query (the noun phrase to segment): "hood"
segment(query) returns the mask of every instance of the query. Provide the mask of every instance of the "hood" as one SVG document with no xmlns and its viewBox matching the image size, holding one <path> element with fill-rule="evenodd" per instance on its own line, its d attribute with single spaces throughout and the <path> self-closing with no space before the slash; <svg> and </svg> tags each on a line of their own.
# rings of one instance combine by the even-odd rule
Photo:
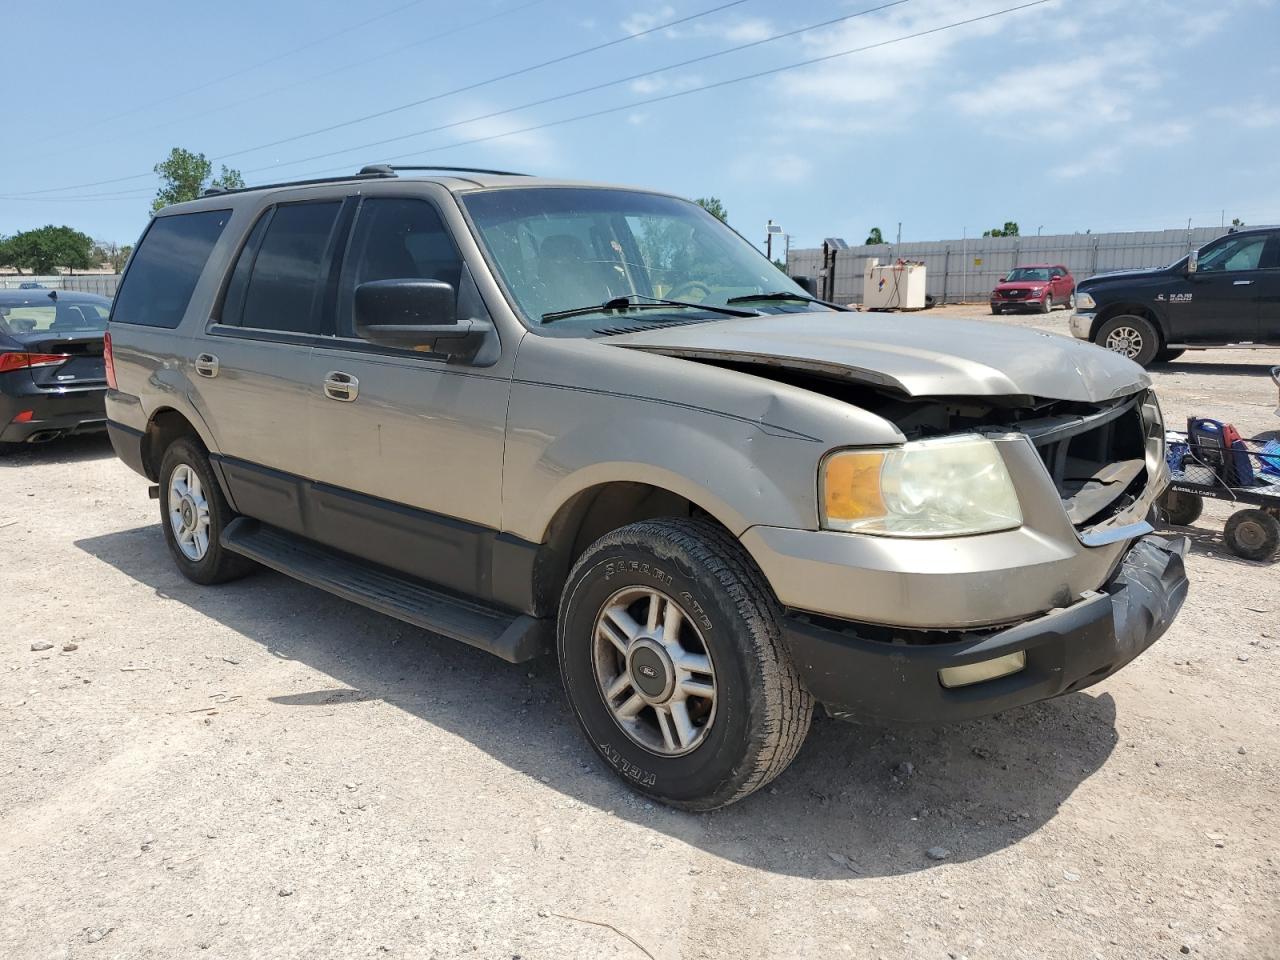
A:
<svg viewBox="0 0 1280 960">
<path fill-rule="evenodd" d="M 1093 287 L 1113 281 L 1167 277 L 1178 265 L 1184 262 L 1185 258 L 1172 265 L 1139 269 L 1123 270 L 1092 275 L 1085 281 L 1079 283 L 1077 288 Z"/>
<path fill-rule="evenodd" d="M 995 290 L 1016 289 L 1028 289 L 1036 287 L 1046 287 L 1050 286 L 1052 281 L 1048 280 L 1019 280 L 1011 281 L 1008 280 L 999 282 L 994 288 Z"/>
<path fill-rule="evenodd" d="M 606 343 L 683 358 L 754 364 L 810 371 L 896 391 L 911 396 L 1024 396 L 1094 403 L 1134 393 L 1151 382 L 1141 367 L 1116 353 L 1063 336 L 988 322 L 935 318 L 919 314 L 826 312 L 801 314 L 778 314 L 691 324 L 615 336 Z"/>
</svg>

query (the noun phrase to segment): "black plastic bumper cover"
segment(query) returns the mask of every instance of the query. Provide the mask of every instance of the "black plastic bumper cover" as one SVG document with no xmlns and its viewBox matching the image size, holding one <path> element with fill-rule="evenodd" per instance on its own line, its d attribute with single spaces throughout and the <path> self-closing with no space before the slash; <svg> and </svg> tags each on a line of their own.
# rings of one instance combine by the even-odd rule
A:
<svg viewBox="0 0 1280 960">
<path fill-rule="evenodd" d="M 115 454 L 119 459 L 136 472 L 144 476 L 148 476 L 144 462 L 143 451 L 144 433 L 108 419 L 106 426 L 107 432 Z"/>
<path fill-rule="evenodd" d="M 1114 673 L 1142 653 L 1166 631 L 1184 602 L 1188 588 L 1183 559 L 1188 546 L 1185 538 L 1171 539 L 1150 535 L 1134 542 L 1111 581 L 1075 604 L 1006 629 L 946 643 L 890 643 L 858 637 L 855 623 L 844 629 L 789 613 L 783 626 L 795 662 L 810 691 L 836 717 L 853 720 L 873 720 L 915 723 L 945 723 L 989 714 L 1082 689 Z M 938 671 L 1003 656 L 1025 650 L 1026 667 L 1010 676 L 953 689 L 942 687 Z"/>
</svg>

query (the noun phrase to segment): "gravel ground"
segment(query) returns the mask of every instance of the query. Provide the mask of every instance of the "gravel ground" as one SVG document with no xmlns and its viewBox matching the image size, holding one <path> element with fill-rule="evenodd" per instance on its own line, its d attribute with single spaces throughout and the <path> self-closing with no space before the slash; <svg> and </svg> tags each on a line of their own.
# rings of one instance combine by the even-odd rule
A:
<svg viewBox="0 0 1280 960">
<path fill-rule="evenodd" d="M 644 803 L 608 774 L 577 733 L 550 660 L 514 667 L 267 572 L 217 589 L 183 581 L 169 561 L 143 481 L 113 459 L 105 440 L 87 439 L 31 450 L 0 463 L 0 565 L 5 626 L 0 708 L 0 958 L 308 957 L 651 958 L 709 957 L 1032 958 L 1280 957 L 1280 733 L 1275 682 L 1280 661 L 1280 567 L 1241 562 L 1220 549 L 1223 505 L 1212 504 L 1192 532 L 1192 596 L 1170 634 L 1133 665 L 1089 691 L 978 722 L 937 730 L 889 730 L 819 721 L 794 767 L 767 790 L 715 815 L 687 815 Z M 1245 435 L 1280 427 L 1266 367 L 1280 355 L 1222 352 L 1195 354 L 1154 374 L 1170 424 L 1195 411 L 1234 421 Z M 1065 332 L 1065 313 L 1009 321 Z"/>
</svg>

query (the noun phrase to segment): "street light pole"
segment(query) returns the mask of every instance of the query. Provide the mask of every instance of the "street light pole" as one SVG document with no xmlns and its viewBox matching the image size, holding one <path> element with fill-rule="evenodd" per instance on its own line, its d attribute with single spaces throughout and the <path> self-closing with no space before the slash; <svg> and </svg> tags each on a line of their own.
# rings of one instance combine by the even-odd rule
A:
<svg viewBox="0 0 1280 960">
<path fill-rule="evenodd" d="M 766 231 L 766 255 L 772 262 L 772 242 L 773 232 L 772 228 L 773 224 L 772 218 L 767 222 Z"/>
</svg>

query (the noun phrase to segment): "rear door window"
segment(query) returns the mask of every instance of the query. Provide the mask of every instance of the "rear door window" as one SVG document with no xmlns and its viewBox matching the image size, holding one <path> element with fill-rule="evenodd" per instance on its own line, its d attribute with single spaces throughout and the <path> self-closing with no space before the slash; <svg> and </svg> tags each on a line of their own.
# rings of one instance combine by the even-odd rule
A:
<svg viewBox="0 0 1280 960">
<path fill-rule="evenodd" d="M 196 285 L 215 245 L 231 216 L 231 210 L 215 210 L 161 217 L 154 219 L 133 255 L 114 302 L 111 315 L 112 322 L 176 329 L 185 313 Z"/>
<path fill-rule="evenodd" d="M 331 237 L 342 203 L 336 200 L 279 205 L 265 222 L 255 227 L 254 233 L 262 229 L 260 244 L 252 237 L 240 254 L 229 288 L 221 323 L 258 329 L 309 334 L 333 334 L 332 323 L 322 318 L 320 309 Z M 241 299 L 237 283 L 247 274 L 248 279 Z M 239 317 L 230 315 L 225 308 L 238 308 Z"/>
</svg>

